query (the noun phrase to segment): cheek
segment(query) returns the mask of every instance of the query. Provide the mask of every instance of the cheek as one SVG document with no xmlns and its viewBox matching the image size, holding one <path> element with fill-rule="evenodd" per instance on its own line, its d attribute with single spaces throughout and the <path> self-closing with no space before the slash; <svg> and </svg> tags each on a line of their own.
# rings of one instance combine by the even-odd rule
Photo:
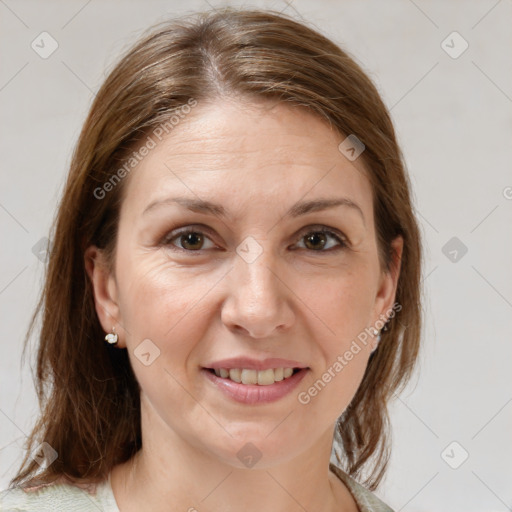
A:
<svg viewBox="0 0 512 512">
<path fill-rule="evenodd" d="M 365 373 L 370 353 L 369 329 L 374 299 L 372 292 L 374 285 L 369 274 L 349 271 L 337 278 L 324 283 L 323 287 L 314 290 L 303 288 L 303 294 L 309 293 L 308 306 L 322 322 L 316 322 L 319 330 L 311 336 L 322 353 L 322 366 L 309 376 L 301 387 L 302 395 L 298 396 L 300 404 L 313 408 L 317 417 L 329 415 L 329 420 L 334 421 L 347 407 L 357 390 Z"/>
<path fill-rule="evenodd" d="M 187 353 L 191 351 L 195 340 L 199 340 L 208 322 L 208 313 L 205 309 L 205 299 L 218 277 L 207 274 L 200 275 L 170 265 L 168 261 L 157 252 L 154 256 L 125 262 L 119 265 L 119 281 L 126 284 L 122 289 L 120 302 L 125 327 L 127 331 L 127 343 L 132 352 L 142 340 L 148 338 L 156 344 L 163 356 L 172 349 L 172 362 L 175 366 L 186 362 Z"/>
<path fill-rule="evenodd" d="M 138 381 L 148 400 L 164 415 L 171 402 L 173 410 L 186 410 L 190 417 L 200 416 L 196 403 L 189 393 L 184 393 L 182 386 L 189 387 L 188 379 L 190 370 L 187 366 L 196 344 L 203 338 L 209 322 L 201 299 L 205 297 L 212 286 L 211 282 L 206 276 L 202 278 L 188 274 L 181 269 L 172 268 L 161 258 L 149 257 L 138 262 L 125 262 L 119 266 L 119 281 L 127 284 L 122 290 L 121 297 L 122 301 L 121 308 L 126 330 L 127 345 L 132 367 Z M 166 421 L 173 422 L 168 417 Z"/>
<path fill-rule="evenodd" d="M 338 275 L 319 281 L 304 281 L 301 287 L 301 296 L 306 298 L 305 302 L 316 315 L 323 326 L 322 332 L 330 335 L 326 336 L 323 344 L 329 354 L 338 354 L 351 344 L 349 342 L 370 326 L 371 318 L 375 301 L 375 285 L 370 269 L 347 269 L 340 270 Z"/>
</svg>

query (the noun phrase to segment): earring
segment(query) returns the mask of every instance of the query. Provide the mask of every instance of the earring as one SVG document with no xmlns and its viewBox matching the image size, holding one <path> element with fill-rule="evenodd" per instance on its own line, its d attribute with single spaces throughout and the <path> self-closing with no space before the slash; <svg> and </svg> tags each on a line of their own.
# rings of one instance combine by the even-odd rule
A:
<svg viewBox="0 0 512 512">
<path fill-rule="evenodd" d="M 379 344 L 381 340 L 381 335 L 380 331 L 373 327 L 372 330 L 374 336 L 377 336 L 377 338 L 375 342 L 373 343 L 371 353 L 372 353 L 376 350 L 377 350 Z"/>
<path fill-rule="evenodd" d="M 105 340 L 110 344 L 116 344 L 118 341 L 118 335 L 115 331 L 115 327 L 112 327 L 112 333 L 110 333 L 105 336 Z"/>
</svg>

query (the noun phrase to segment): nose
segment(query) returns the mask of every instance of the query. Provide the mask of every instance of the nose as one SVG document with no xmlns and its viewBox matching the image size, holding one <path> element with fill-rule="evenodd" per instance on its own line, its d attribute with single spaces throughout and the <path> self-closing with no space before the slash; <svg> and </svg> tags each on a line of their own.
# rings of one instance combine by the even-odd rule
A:
<svg viewBox="0 0 512 512">
<path fill-rule="evenodd" d="M 254 338 L 267 338 L 289 328 L 293 323 L 295 317 L 291 303 L 293 294 L 280 273 L 274 259 L 264 251 L 256 260 L 250 263 L 239 257 L 235 258 L 234 267 L 227 277 L 227 297 L 223 304 L 221 316 L 223 322 L 229 329 L 244 333 Z"/>
</svg>

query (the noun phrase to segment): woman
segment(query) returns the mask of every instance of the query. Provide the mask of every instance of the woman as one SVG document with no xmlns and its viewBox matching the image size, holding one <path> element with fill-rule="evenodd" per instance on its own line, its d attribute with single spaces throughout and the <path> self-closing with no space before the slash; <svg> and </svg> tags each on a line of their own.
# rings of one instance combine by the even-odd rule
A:
<svg viewBox="0 0 512 512">
<path fill-rule="evenodd" d="M 383 476 L 389 459 L 387 402 L 409 380 L 418 355 L 420 335 L 420 238 L 411 203 L 408 180 L 389 116 L 372 82 L 344 51 L 315 31 L 275 11 L 226 9 L 160 24 L 124 55 L 99 91 L 81 133 L 55 223 L 45 287 L 38 309 L 43 314 L 36 376 L 42 414 L 29 439 L 25 459 L 2 498 L 1 510 L 103 510 L 107 511 L 163 510 L 390 511 L 373 493 Z"/>
</svg>

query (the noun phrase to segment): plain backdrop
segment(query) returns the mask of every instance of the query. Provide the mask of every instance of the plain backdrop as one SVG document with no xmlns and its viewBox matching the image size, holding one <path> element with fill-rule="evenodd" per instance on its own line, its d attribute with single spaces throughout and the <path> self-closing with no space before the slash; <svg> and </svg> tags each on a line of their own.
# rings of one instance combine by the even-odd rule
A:
<svg viewBox="0 0 512 512">
<path fill-rule="evenodd" d="M 229 4 L 274 8 L 304 19 L 350 52 L 374 80 L 391 112 L 411 177 L 416 208 L 425 246 L 424 291 L 425 326 L 420 370 L 407 390 L 392 405 L 393 449 L 389 470 L 377 494 L 398 512 L 500 512 L 512 508 L 512 349 L 511 338 L 512 288 L 512 197 L 511 146 L 512 122 L 511 0 L 447 1 L 394 0 L 390 1 L 298 0 L 288 3 L 277 1 Z M 0 222 L 1 236 L 0 273 L 0 487 L 5 489 L 21 458 L 23 442 L 38 412 L 29 366 L 20 367 L 22 342 L 42 282 L 44 245 L 78 135 L 93 98 L 112 63 L 149 25 L 178 14 L 211 8 L 206 1 L 28 1 L 0 0 L 0 89 L 1 129 Z M 30 45 L 46 31 L 59 47 L 45 59 Z M 213 8 L 228 4 L 210 0 Z"/>
</svg>

